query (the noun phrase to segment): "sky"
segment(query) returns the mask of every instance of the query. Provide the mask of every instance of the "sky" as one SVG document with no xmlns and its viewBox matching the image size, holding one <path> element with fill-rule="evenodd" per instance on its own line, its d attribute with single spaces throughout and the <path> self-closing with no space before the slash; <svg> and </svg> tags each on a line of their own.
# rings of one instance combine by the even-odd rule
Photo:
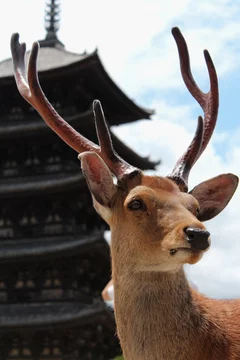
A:
<svg viewBox="0 0 240 360">
<path fill-rule="evenodd" d="M 143 120 L 132 124 L 113 128 L 114 133 L 142 156 L 150 155 L 152 160 L 162 159 L 162 163 L 156 170 L 156 174 L 164 176 L 171 171 L 176 161 L 191 141 L 195 129 L 198 115 L 202 115 L 202 110 L 186 89 L 180 74 L 178 56 L 174 39 L 171 34 L 171 28 L 178 25 L 188 43 L 194 77 L 199 85 L 204 91 L 208 91 L 209 81 L 203 54 L 203 49 L 208 49 L 213 59 L 218 74 L 220 90 L 220 104 L 218 122 L 211 143 L 193 169 L 190 178 L 190 188 L 211 177 L 228 172 L 240 174 L 240 118 L 238 106 L 240 102 L 240 2 L 227 0 L 167 0 L 123 0 L 119 2 L 91 0 L 86 1 L 74 0 L 61 0 L 61 21 L 58 37 L 64 43 L 67 50 L 79 53 L 86 51 L 91 53 L 96 47 L 107 72 L 123 91 L 139 105 L 153 109 L 157 112 L 150 121 Z M 194 282 L 200 291 L 209 296 L 219 298 L 229 298 L 240 297 L 240 221 L 239 198 L 239 189 L 226 209 L 214 219 L 205 224 L 211 233 L 212 243 L 211 248 L 198 264 L 186 267 L 186 272 L 189 279 Z M 1 37 L 0 60 L 10 57 L 9 43 L 12 32 L 20 32 L 20 41 L 26 42 L 29 49 L 33 41 L 45 38 L 44 20 L 45 0 L 7 0 L 1 8 L 0 19 L 0 31 Z"/>
</svg>

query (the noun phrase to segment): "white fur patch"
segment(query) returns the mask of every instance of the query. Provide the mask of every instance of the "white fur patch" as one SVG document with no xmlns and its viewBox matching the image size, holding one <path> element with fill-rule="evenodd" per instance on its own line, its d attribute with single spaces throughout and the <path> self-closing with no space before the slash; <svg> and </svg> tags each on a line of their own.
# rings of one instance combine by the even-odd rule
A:
<svg viewBox="0 0 240 360">
<path fill-rule="evenodd" d="M 97 202 L 93 195 L 93 201 L 94 207 L 100 216 L 101 216 L 109 225 L 111 221 L 112 213 L 111 209 L 108 207 L 103 206 Z"/>
</svg>

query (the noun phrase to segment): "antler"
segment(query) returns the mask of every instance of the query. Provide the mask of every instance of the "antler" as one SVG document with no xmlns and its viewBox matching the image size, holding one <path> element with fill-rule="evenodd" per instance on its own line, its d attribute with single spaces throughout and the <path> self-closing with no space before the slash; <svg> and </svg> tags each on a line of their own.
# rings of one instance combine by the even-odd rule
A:
<svg viewBox="0 0 240 360">
<path fill-rule="evenodd" d="M 75 150 L 80 153 L 87 151 L 92 151 L 99 154 L 111 171 L 119 180 L 126 176 L 130 176 L 137 171 L 140 172 L 140 170 L 132 166 L 125 161 L 117 154 L 113 148 L 111 137 L 104 115 L 100 101 L 94 100 L 93 105 L 93 109 L 95 120 L 96 129 L 100 146 L 95 144 L 80 134 L 65 121 L 55 110 L 49 102 L 40 86 L 37 71 L 37 61 L 39 46 L 37 42 L 33 43 L 32 49 L 30 54 L 27 73 L 26 74 L 25 61 L 25 55 L 26 47 L 25 43 L 19 44 L 19 34 L 13 34 L 11 40 L 11 46 L 14 68 L 14 73 L 17 86 L 20 93 L 26 101 L 28 101 L 38 112 L 50 128 L 70 146 Z"/>
<path fill-rule="evenodd" d="M 211 137 L 216 124 L 217 119 L 219 102 L 218 81 L 216 71 L 210 55 L 207 50 L 204 50 L 205 61 L 207 66 L 210 80 L 210 91 L 207 93 L 203 93 L 197 85 L 193 77 L 190 66 L 190 60 L 186 42 L 178 27 L 173 27 L 172 32 L 178 48 L 180 61 L 181 73 L 186 86 L 191 94 L 195 98 L 202 108 L 204 112 L 204 121 L 199 116 L 198 126 L 194 137 L 191 143 L 183 155 L 178 160 L 172 172 L 168 177 L 175 181 L 179 186 L 182 191 L 188 191 L 188 177 L 192 167 L 204 151 Z"/>
</svg>

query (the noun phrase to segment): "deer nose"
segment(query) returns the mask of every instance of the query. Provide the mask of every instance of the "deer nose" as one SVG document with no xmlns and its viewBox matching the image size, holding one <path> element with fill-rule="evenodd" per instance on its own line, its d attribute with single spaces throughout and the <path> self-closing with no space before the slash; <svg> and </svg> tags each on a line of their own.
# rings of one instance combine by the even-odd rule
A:
<svg viewBox="0 0 240 360">
<path fill-rule="evenodd" d="M 205 250 L 210 246 L 209 242 L 208 238 L 209 239 L 210 234 L 208 231 L 198 228 L 193 228 L 189 227 L 184 230 L 187 236 L 187 240 L 193 249 Z"/>
</svg>

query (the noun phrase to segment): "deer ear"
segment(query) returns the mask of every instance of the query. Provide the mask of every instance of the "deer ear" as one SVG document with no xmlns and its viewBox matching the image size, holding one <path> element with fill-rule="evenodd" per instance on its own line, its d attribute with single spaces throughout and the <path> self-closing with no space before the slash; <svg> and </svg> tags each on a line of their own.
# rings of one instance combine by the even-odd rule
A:
<svg viewBox="0 0 240 360">
<path fill-rule="evenodd" d="M 116 191 L 116 187 L 114 184 L 111 172 L 99 155 L 93 152 L 84 152 L 77 157 L 81 160 L 81 166 L 82 170 L 87 182 L 90 191 L 93 197 L 95 207 L 98 212 L 102 215 L 101 211 L 100 211 L 99 207 L 110 208 L 110 202 L 113 196 Z"/>
<path fill-rule="evenodd" d="M 200 211 L 197 218 L 201 221 L 209 220 L 219 214 L 226 206 L 232 197 L 238 185 L 238 177 L 232 174 L 223 174 L 203 182 L 198 185 L 189 192 L 199 203 L 200 207 Z"/>
</svg>

